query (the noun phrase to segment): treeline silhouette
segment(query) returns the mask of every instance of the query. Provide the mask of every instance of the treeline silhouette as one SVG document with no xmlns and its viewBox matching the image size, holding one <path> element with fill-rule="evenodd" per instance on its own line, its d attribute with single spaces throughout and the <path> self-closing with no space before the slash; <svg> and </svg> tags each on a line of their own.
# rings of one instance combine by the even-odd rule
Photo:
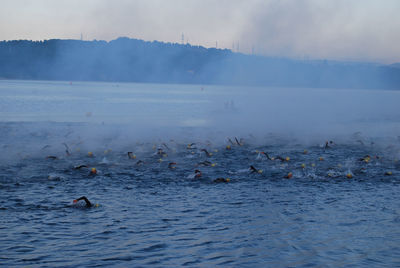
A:
<svg viewBox="0 0 400 268">
<path fill-rule="evenodd" d="M 135 39 L 119 38 L 110 42 L 102 41 L 61 40 L 57 39 L 42 41 L 21 40 L 0 42 L 0 78 L 7 79 L 25 79 L 38 80 L 93 81 L 175 83 L 214 84 L 270 86 L 305 87 L 362 88 L 400 89 L 400 68 L 396 65 L 382 65 L 367 63 L 358 63 L 321 60 L 298 60 L 257 56 L 238 53 L 225 49 L 206 48 L 198 46 L 165 43 L 156 41 L 150 42 Z"/>
</svg>

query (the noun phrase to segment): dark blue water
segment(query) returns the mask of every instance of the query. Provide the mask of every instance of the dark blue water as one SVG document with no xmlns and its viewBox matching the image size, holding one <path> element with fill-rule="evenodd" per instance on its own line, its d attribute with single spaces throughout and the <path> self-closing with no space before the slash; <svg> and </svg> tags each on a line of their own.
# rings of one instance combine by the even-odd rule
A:
<svg viewBox="0 0 400 268">
<path fill-rule="evenodd" d="M 345 143 L 336 143 L 327 148 L 322 144 L 304 144 L 269 136 L 254 141 L 255 137 L 244 137 L 242 145 L 238 145 L 232 136 L 223 143 L 196 139 L 192 146 L 173 140 L 157 140 L 153 142 L 128 142 L 108 137 L 95 147 L 87 140 L 80 139 L 80 125 L 48 123 L 45 128 L 33 128 L 31 123 L 2 123 L 2 160 L 0 167 L 0 265 L 6 267 L 90 267 L 185 266 L 272 267 L 337 266 L 394 267 L 400 265 L 400 165 L 396 157 L 398 152 L 395 139 L 392 146 L 363 143 L 357 138 L 351 138 Z M 73 204 L 72 200 L 84 195 L 97 205 L 91 208 Z M 215 183 L 214 178 L 230 178 L 228 183 Z M 198 168 L 203 174 L 198 178 L 190 178 Z M 129 159 L 127 151 L 132 151 L 137 158 Z M 266 152 L 276 160 L 269 160 L 261 151 Z M 89 174 L 92 167 L 97 169 L 97 175 Z M 208 156 L 200 149 L 205 149 L 213 155 Z M 259 172 L 250 172 L 251 164 Z M 168 168 L 170 162 L 175 162 L 174 168 Z M 292 178 L 286 179 L 289 172 L 293 174 Z M 75 169 L 84 163 L 87 167 Z M 88 157 L 89 150 L 94 154 Z"/>
<path fill-rule="evenodd" d="M 216 267 L 400 267 L 400 127 L 399 92 L 309 89 L 273 89 L 205 86 L 46 82 L 17 81 L 0 81 L 0 267 L 164 267 L 169 266 Z M 86 209 L 83 200 L 74 205 L 73 200 L 83 196 L 88 197 L 94 206 Z M 201 170 L 201 177 L 195 177 L 195 169 Z M 214 182 L 219 177 L 230 182 Z M 130 160 L 128 151 L 137 157 Z M 93 167 L 98 174 L 90 174 Z"/>
</svg>

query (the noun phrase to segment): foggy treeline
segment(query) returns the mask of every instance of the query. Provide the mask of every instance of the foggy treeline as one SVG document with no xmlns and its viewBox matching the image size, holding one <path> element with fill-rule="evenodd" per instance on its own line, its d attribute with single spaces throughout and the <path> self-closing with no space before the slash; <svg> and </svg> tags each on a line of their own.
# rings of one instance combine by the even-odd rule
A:
<svg viewBox="0 0 400 268">
<path fill-rule="evenodd" d="M 360 88 L 400 89 L 400 69 L 398 65 L 383 65 L 371 63 L 355 62 L 344 62 L 325 60 L 300 60 L 249 55 L 238 53 L 225 49 L 206 48 L 199 46 L 165 43 L 156 41 L 150 42 L 135 39 L 119 38 L 110 42 L 102 41 L 61 40 L 57 39 L 42 41 L 32 41 L 24 40 L 0 42 L 0 79 L 21 79 L 44 80 L 132 82 L 208 84 L 303 87 Z"/>
</svg>

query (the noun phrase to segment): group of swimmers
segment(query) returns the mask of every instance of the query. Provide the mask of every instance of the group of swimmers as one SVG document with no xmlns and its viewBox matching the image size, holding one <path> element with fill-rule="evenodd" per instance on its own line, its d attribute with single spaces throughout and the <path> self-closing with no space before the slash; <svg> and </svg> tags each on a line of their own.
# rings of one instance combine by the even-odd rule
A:
<svg viewBox="0 0 400 268">
<path fill-rule="evenodd" d="M 216 164 L 210 161 L 218 150 L 209 150 L 210 146 L 206 147 L 211 144 L 190 143 L 186 147 L 190 157 L 191 156 L 195 157 L 196 151 L 199 157 L 205 157 L 201 161 L 196 163 L 193 173 L 189 174 L 186 178 L 195 180 L 203 178 L 202 168 L 214 167 Z M 147 165 L 148 161 L 153 162 L 156 157 L 159 163 L 161 163 L 169 156 L 167 155 L 176 153 L 175 147 L 162 142 L 160 147 L 153 146 L 153 152 L 150 158 L 154 160 L 137 159 L 137 155 L 131 151 L 124 153 L 129 160 L 134 160 L 135 166 Z M 270 153 L 256 150 L 257 156 L 256 160 L 263 161 L 263 160 L 281 163 L 281 166 L 290 167 L 291 157 L 277 155 L 273 157 Z M 228 138 L 225 149 L 228 154 L 236 147 L 247 148 L 243 139 L 239 139 L 235 137 L 234 139 Z M 89 170 L 89 175 L 95 176 L 99 173 L 96 168 L 92 167 L 88 164 L 82 164 L 74 167 L 75 170 Z M 379 156 L 375 156 L 365 155 L 357 160 L 365 165 L 373 161 L 381 160 Z M 332 141 L 327 141 L 320 147 L 326 152 L 335 148 L 336 144 Z M 264 170 L 256 168 L 254 164 L 248 166 L 247 172 L 250 174 L 262 174 Z M 227 183 L 231 182 L 231 179 L 227 177 L 218 177 L 212 180 L 212 182 L 217 183 Z M 75 202 L 84 201 L 85 203 L 85 207 L 93 207 L 92 203 L 84 196 L 73 201 Z M 179 166 L 176 161 L 167 162 L 167 168 L 171 170 L 176 170 Z M 298 173 L 291 171 L 282 176 L 283 178 L 288 179 L 298 176 Z M 65 147 L 65 152 L 66 156 L 71 156 L 71 151 L 67 144 L 63 143 Z M 336 177 L 343 176 L 338 173 L 331 172 L 327 173 L 327 177 Z M 345 178 L 353 178 L 354 174 L 350 171 L 344 174 Z M 294 167 L 304 171 L 306 170 L 306 166 L 303 162 L 299 167 Z M 49 155 L 46 159 L 55 160 L 60 159 L 56 156 Z M 383 175 L 388 176 L 393 175 L 393 171 L 386 171 Z M 90 158 L 95 158 L 94 153 L 90 152 L 86 155 Z M 320 156 L 317 161 L 324 162 L 324 157 Z M 309 153 L 307 149 L 302 152 L 305 156 Z M 315 167 L 314 163 L 310 166 Z M 111 151 L 107 149 L 107 153 Z M 365 170 L 365 167 L 360 168 Z"/>
</svg>

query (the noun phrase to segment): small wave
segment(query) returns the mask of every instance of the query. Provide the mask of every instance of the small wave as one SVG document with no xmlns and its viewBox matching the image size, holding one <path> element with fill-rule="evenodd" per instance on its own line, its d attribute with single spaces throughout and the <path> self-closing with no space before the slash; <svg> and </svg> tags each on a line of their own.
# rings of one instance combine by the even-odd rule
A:
<svg viewBox="0 0 400 268">
<path fill-rule="evenodd" d="M 164 249 L 167 248 L 167 244 L 161 243 L 159 244 L 155 244 L 142 249 L 138 250 L 138 252 L 156 252 Z"/>
</svg>

